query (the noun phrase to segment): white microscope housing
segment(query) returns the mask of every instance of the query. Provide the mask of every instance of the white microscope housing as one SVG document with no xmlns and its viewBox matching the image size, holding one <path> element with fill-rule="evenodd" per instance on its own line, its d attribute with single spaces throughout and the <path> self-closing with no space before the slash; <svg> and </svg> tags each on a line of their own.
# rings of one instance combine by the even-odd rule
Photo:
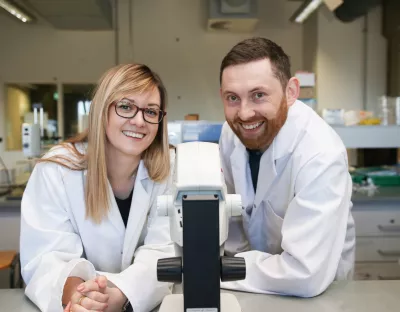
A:
<svg viewBox="0 0 400 312">
<path fill-rule="evenodd" d="M 189 142 L 177 144 L 174 179 L 173 183 L 172 194 L 159 196 L 157 202 L 158 216 L 169 216 L 171 237 L 175 244 L 181 248 L 183 245 L 183 229 L 182 206 L 182 200 L 185 195 L 212 195 L 217 194 L 220 200 L 219 205 L 219 213 L 220 245 L 222 249 L 228 235 L 229 218 L 233 216 L 240 216 L 242 212 L 242 207 L 241 196 L 236 194 L 227 194 L 227 190 L 221 165 L 219 150 L 218 144 L 206 142 Z"/>
</svg>

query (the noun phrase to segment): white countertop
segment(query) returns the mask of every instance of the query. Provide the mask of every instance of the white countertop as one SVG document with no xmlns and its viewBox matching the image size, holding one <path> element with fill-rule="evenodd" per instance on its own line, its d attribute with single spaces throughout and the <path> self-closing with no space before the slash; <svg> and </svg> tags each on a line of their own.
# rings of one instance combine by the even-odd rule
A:
<svg viewBox="0 0 400 312">
<path fill-rule="evenodd" d="M 263 295 L 246 293 L 230 292 L 236 295 L 239 301 L 243 312 L 273 311 L 286 312 L 309 312 L 311 311 L 322 312 L 387 312 L 400 311 L 400 280 L 393 281 L 356 281 L 335 283 L 323 294 L 318 297 L 307 299 L 268 295 Z M 24 295 L 22 289 L 10 290 L 0 289 L 0 311 L 19 312 L 39 312 L 34 306 Z"/>
</svg>

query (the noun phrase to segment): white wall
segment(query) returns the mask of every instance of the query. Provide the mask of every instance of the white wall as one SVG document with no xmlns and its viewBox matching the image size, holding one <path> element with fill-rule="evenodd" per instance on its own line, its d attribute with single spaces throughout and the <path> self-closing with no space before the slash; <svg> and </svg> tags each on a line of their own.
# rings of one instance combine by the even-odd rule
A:
<svg viewBox="0 0 400 312">
<path fill-rule="evenodd" d="M 112 31 L 92 32 L 60 31 L 52 28 L 43 23 L 36 25 L 26 25 L 15 21 L 4 15 L 0 15 L 0 37 L 1 43 L 0 76 L 3 81 L 10 82 L 27 82 L 36 83 L 45 82 L 50 83 L 58 80 L 66 82 L 92 82 L 97 80 L 99 75 L 114 62 L 114 37 Z"/>
<path fill-rule="evenodd" d="M 299 5 L 295 2 L 268 0 L 259 1 L 259 10 L 260 22 L 258 31 L 253 34 L 214 34 L 207 32 L 205 28 L 208 8 L 206 0 L 173 0 L 163 1 L 155 0 L 133 0 L 132 15 L 132 36 L 130 38 L 128 1 L 121 0 L 119 11 L 119 63 L 135 61 L 148 64 L 160 74 L 167 87 L 169 95 L 169 120 L 182 119 L 187 113 L 199 113 L 201 119 L 215 120 L 220 121 L 224 119 L 222 105 L 219 98 L 219 85 L 218 80 L 220 63 L 223 57 L 235 43 L 247 37 L 255 35 L 268 37 L 280 44 L 291 57 L 293 71 L 302 68 L 302 31 L 301 26 L 290 23 L 289 18 Z M 4 97 L 3 84 L 9 82 L 28 82 L 35 83 L 56 81 L 60 82 L 77 83 L 95 82 L 103 72 L 114 64 L 114 35 L 113 31 L 93 32 L 59 31 L 53 29 L 44 23 L 34 26 L 20 24 L 5 16 L 0 15 L 0 40 L 1 44 L 0 55 L 0 137 L 5 137 L 4 128 Z M 23 157 L 19 154 L 6 152 L 3 157 L 9 162 L 13 162 L 16 156 Z M 0 154 L 6 144 L 0 142 Z"/>
<path fill-rule="evenodd" d="M 304 70 L 316 73 L 317 69 L 317 63 L 318 41 L 318 14 L 313 14 L 303 23 L 303 70 Z"/>
<path fill-rule="evenodd" d="M 363 109 L 363 90 L 364 68 L 363 51 L 364 47 L 363 36 L 364 19 L 360 18 L 350 23 L 339 22 L 326 8 L 318 12 L 318 36 L 317 59 L 317 92 L 319 109 L 330 108 Z M 381 9 L 377 8 L 368 15 L 368 44 L 367 53 L 368 57 L 367 76 L 367 98 L 366 109 L 375 110 L 377 102 L 379 96 L 385 93 L 386 87 L 386 41 L 381 34 L 382 14 Z"/>
<path fill-rule="evenodd" d="M 368 16 L 368 50 L 367 63 L 368 61 L 367 70 L 367 109 L 376 111 L 378 103 L 378 98 L 382 95 L 386 94 L 387 88 L 387 40 L 382 35 L 382 9 L 378 8 L 370 13 Z"/>
</svg>

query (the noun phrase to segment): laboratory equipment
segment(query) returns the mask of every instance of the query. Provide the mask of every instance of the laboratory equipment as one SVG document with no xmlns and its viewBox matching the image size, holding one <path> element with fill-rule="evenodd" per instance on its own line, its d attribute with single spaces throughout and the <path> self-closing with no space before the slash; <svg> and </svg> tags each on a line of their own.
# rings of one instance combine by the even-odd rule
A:
<svg viewBox="0 0 400 312">
<path fill-rule="evenodd" d="M 182 122 L 168 122 L 167 126 L 168 132 L 168 141 L 170 145 L 176 146 L 181 143 L 182 143 Z"/>
<path fill-rule="evenodd" d="M 378 114 L 381 120 L 381 125 L 382 125 L 386 126 L 395 124 L 395 113 L 393 105 L 393 98 L 392 98 L 385 95 L 380 97 L 379 110 L 379 114 Z"/>
<path fill-rule="evenodd" d="M 330 125 L 344 125 L 345 123 L 345 110 L 343 109 L 329 109 L 327 108 L 322 110 L 322 118 Z"/>
<path fill-rule="evenodd" d="M 223 124 L 223 122 L 194 121 L 186 121 L 182 123 L 182 143 L 188 142 L 197 141 L 217 143 L 219 142 Z"/>
<path fill-rule="evenodd" d="M 245 259 L 238 257 L 227 257 L 223 256 L 225 242 L 228 236 L 228 225 L 230 216 L 241 216 L 242 210 L 241 195 L 228 194 L 221 166 L 218 144 L 207 142 L 188 142 L 177 145 L 174 179 L 172 194 L 159 196 L 157 203 L 158 215 L 163 216 L 169 216 L 171 237 L 174 243 L 177 257 L 160 259 L 157 266 L 157 276 L 159 281 L 178 283 L 183 282 L 183 294 L 175 294 L 166 296 L 160 308 L 160 312 L 200 311 L 221 312 L 233 312 L 242 311 L 235 296 L 220 292 L 220 282 L 245 279 L 246 273 Z"/>
<path fill-rule="evenodd" d="M 34 123 L 35 124 L 23 123 L 22 126 L 22 146 L 23 152 L 25 157 L 31 158 L 35 157 L 39 157 L 41 152 L 41 141 L 40 124 Z"/>
</svg>

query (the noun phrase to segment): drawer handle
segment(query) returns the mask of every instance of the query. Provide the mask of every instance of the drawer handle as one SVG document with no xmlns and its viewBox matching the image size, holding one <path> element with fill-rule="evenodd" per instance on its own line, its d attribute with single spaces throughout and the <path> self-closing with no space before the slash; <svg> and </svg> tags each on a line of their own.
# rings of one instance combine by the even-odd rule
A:
<svg viewBox="0 0 400 312">
<path fill-rule="evenodd" d="M 360 273 L 362 274 L 358 274 L 357 277 L 358 277 L 357 279 L 361 280 L 370 279 L 371 275 L 368 273 Z"/>
<path fill-rule="evenodd" d="M 378 275 L 378 279 L 381 280 L 400 280 L 400 276 L 384 276 Z"/>
<path fill-rule="evenodd" d="M 400 257 L 400 250 L 384 251 L 380 250 L 376 251 L 382 256 L 391 257 Z"/>
<path fill-rule="evenodd" d="M 379 225 L 377 226 L 380 231 L 385 232 L 400 232 L 400 225 L 391 225 L 387 226 Z"/>
</svg>

